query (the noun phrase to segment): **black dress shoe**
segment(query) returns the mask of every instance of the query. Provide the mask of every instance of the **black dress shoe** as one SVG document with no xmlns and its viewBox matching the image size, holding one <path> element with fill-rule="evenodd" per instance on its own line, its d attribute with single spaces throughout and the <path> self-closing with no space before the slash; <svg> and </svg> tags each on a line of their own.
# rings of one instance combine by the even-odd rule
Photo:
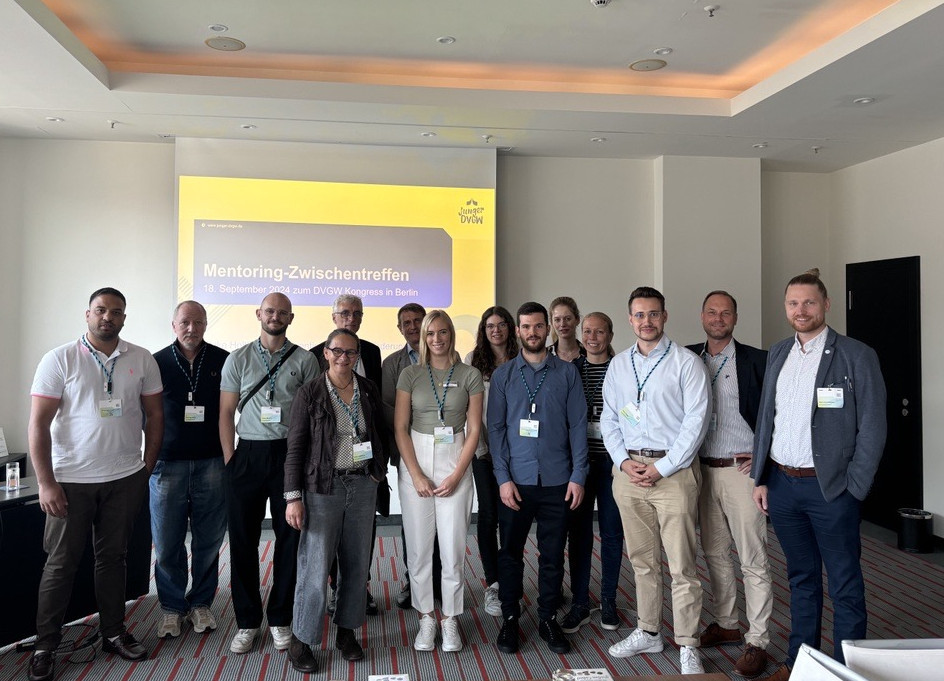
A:
<svg viewBox="0 0 944 681">
<path fill-rule="evenodd" d="M 131 661 L 140 660 L 146 658 L 148 654 L 147 649 L 133 637 L 130 633 L 126 631 L 121 634 L 113 641 L 106 638 L 102 638 L 102 648 L 103 652 L 114 654 L 118 655 L 124 659 Z"/>
<path fill-rule="evenodd" d="M 401 589 L 396 597 L 396 603 L 399 608 L 404 609 L 409 609 L 412 607 L 411 590 L 409 579 L 404 581 Z"/>
<path fill-rule="evenodd" d="M 50 651 L 37 651 L 33 653 L 30 661 L 28 671 L 28 677 L 30 681 L 47 681 L 53 679 L 55 657 L 54 653 Z"/>
<path fill-rule="evenodd" d="M 336 636 L 336 646 L 341 652 L 344 659 L 350 661 L 356 661 L 364 658 L 364 652 L 357 640 L 353 630 L 339 627 Z"/>
<path fill-rule="evenodd" d="M 375 600 L 371 594 L 369 589 L 366 594 L 366 614 L 370 616 L 374 616 L 379 614 L 379 609 L 377 604 Z"/>
<path fill-rule="evenodd" d="M 560 654 L 566 654 L 570 652 L 571 647 L 560 626 L 554 618 L 550 618 L 541 621 L 539 625 L 539 636 L 546 642 L 548 647 L 552 652 Z"/>
<path fill-rule="evenodd" d="M 293 635 L 288 650 L 288 656 L 291 664 L 296 671 L 307 674 L 316 672 L 318 668 L 317 662 L 309 645 L 302 642 Z"/>
<path fill-rule="evenodd" d="M 514 616 L 510 616 L 505 618 L 496 642 L 498 649 L 502 652 L 508 654 L 513 654 L 517 652 L 519 648 L 519 629 L 518 618 Z"/>
</svg>

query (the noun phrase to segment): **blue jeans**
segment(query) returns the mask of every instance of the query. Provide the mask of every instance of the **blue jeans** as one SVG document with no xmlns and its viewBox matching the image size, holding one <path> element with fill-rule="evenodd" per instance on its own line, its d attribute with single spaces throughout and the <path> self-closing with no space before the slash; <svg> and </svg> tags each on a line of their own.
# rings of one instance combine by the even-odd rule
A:
<svg viewBox="0 0 944 681">
<path fill-rule="evenodd" d="M 831 502 L 826 503 L 816 477 L 795 478 L 776 469 L 771 471 L 768 481 L 768 509 L 773 526 L 785 554 L 790 587 L 791 623 L 787 661 L 792 667 L 801 644 L 806 643 L 815 648 L 820 649 L 823 600 L 822 567 L 826 568 L 830 594 L 834 607 L 833 657 L 843 663 L 841 640 L 866 638 L 867 618 L 863 578 L 861 569 L 860 502 L 847 491 Z"/>
<path fill-rule="evenodd" d="M 612 492 L 613 474 L 613 462 L 607 458 L 591 459 L 585 486 L 585 495 L 579 507 L 570 513 L 568 525 L 569 559 L 573 605 L 589 607 L 589 587 L 594 536 L 593 531 L 593 513 L 595 500 L 598 507 L 598 518 L 601 540 L 601 601 L 615 600 L 621 566 L 624 539 L 621 518 Z"/>
<path fill-rule="evenodd" d="M 212 603 L 218 586 L 219 552 L 226 529 L 227 519 L 223 488 L 223 458 L 198 460 L 158 461 L 150 480 L 150 502 L 151 524 L 155 555 L 155 580 L 162 611 L 183 614 L 196 607 L 209 607 Z M 185 544 L 189 521 L 191 536 L 191 563 L 192 585 L 190 591 L 186 593 L 188 582 L 187 550 Z"/>
<path fill-rule="evenodd" d="M 323 633 L 328 576 L 332 561 L 337 558 L 339 573 L 338 597 L 334 620 L 338 627 L 353 629 L 360 627 L 366 619 L 366 585 L 369 575 L 373 539 L 372 530 L 375 518 L 377 483 L 366 475 L 334 476 L 332 494 L 305 493 L 305 522 L 299 541 L 297 559 L 297 579 L 295 588 L 293 632 L 299 640 L 316 648 L 320 646 Z"/>
</svg>

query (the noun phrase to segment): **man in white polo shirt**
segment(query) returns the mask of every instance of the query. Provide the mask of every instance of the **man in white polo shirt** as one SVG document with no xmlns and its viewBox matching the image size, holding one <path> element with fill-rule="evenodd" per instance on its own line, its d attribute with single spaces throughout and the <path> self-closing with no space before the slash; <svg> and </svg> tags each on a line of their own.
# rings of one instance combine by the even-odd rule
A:
<svg viewBox="0 0 944 681">
<path fill-rule="evenodd" d="M 38 480 L 40 508 L 46 513 L 44 545 L 48 555 L 39 587 L 37 611 L 37 638 L 28 674 L 31 681 L 53 679 L 55 651 L 61 639 L 61 627 L 72 592 L 74 576 L 85 549 L 89 531 L 93 529 L 95 560 L 95 587 L 104 651 L 133 661 L 147 657 L 147 651 L 125 628 L 126 548 L 138 511 L 147 495 L 148 478 L 156 462 L 163 434 L 162 386 L 159 368 L 149 352 L 118 337 L 125 320 L 125 297 L 114 288 L 103 288 L 92 293 L 86 313 L 88 332 L 76 340 L 47 352 L 40 362 L 32 384 L 29 441 L 31 461 Z M 142 422 L 144 433 L 144 455 L 141 450 Z"/>
</svg>

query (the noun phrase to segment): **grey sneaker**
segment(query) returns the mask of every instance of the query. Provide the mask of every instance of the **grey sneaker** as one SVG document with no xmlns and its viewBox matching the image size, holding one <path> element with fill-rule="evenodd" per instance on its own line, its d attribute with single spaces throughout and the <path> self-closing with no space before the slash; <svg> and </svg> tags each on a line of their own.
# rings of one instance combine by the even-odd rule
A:
<svg viewBox="0 0 944 681">
<path fill-rule="evenodd" d="M 496 582 L 486 588 L 484 592 L 484 608 L 486 613 L 492 616 L 502 616 L 502 609 L 498 591 L 498 584 Z"/>
<path fill-rule="evenodd" d="M 164 612 L 161 620 L 157 628 L 157 634 L 158 638 L 163 638 L 168 637 L 175 638 L 181 635 L 181 624 L 183 619 L 179 613 L 173 612 Z"/>
<path fill-rule="evenodd" d="M 214 630 L 218 627 L 214 616 L 208 607 L 198 606 L 190 611 L 187 617 L 192 624 L 195 633 L 203 633 Z"/>
</svg>

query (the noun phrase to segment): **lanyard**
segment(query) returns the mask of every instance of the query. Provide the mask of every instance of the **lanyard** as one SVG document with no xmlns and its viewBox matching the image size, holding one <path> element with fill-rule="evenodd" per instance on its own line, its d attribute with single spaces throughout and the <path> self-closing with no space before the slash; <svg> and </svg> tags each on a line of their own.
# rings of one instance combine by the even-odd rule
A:
<svg viewBox="0 0 944 681">
<path fill-rule="evenodd" d="M 442 400 L 440 400 L 435 384 L 431 367 L 428 363 L 427 365 L 428 373 L 433 393 L 439 408 L 438 413 L 438 417 L 442 425 L 445 426 L 444 417 L 444 412 L 446 397 L 456 364 L 454 363 L 451 367 L 445 382 Z"/>
<path fill-rule="evenodd" d="M 335 386 L 326 375 L 326 379 L 331 389 L 332 394 L 340 405 L 347 413 L 351 421 L 352 429 L 352 439 L 355 443 L 360 442 L 359 435 L 359 391 L 356 379 L 352 374 L 352 380 L 354 383 L 354 394 L 350 407 L 342 400 Z"/>
<path fill-rule="evenodd" d="M 188 393 L 188 402 L 194 405 L 194 397 L 199 381 L 203 361 L 205 357 L 206 351 L 205 345 L 201 350 L 195 379 L 191 381 L 191 373 L 185 370 L 179 359 L 176 346 L 172 344 L 172 349 L 175 360 L 178 366 L 187 379 L 190 389 Z M 191 365 L 192 372 L 192 363 L 187 362 Z"/>
<path fill-rule="evenodd" d="M 714 388 L 716 381 L 727 362 L 730 356 L 725 355 L 721 364 L 711 379 L 711 387 Z M 703 354 L 703 359 L 707 367 L 709 364 L 709 360 L 707 356 Z"/>
<path fill-rule="evenodd" d="M 269 389 L 266 393 L 266 398 L 271 404 L 275 394 L 275 384 L 288 344 L 287 339 L 283 344 L 279 352 L 279 359 L 274 368 L 274 374 L 269 363 L 269 353 L 263 347 L 261 343 L 261 339 L 257 339 L 257 348 L 262 359 L 265 365 L 269 381 Z"/>
<path fill-rule="evenodd" d="M 587 403 L 588 409 L 593 409 L 593 404 L 597 395 L 601 389 L 606 375 L 606 371 L 604 371 L 593 388 L 587 391 L 587 373 L 590 362 L 586 361 L 581 364 L 581 371 L 585 395 L 585 399 Z M 607 368 L 611 360 L 609 358 L 602 366 Z M 594 409 L 593 413 L 596 417 L 596 410 Z"/>
<path fill-rule="evenodd" d="M 110 371 L 106 369 L 105 365 L 101 360 L 97 352 L 88 342 L 84 334 L 81 338 L 82 343 L 89 351 L 92 356 L 100 367 L 103 373 L 105 379 L 104 384 L 104 390 L 111 398 L 113 387 L 112 379 L 115 367 L 118 357 L 117 355 L 112 359 Z"/>
<path fill-rule="evenodd" d="M 549 367 L 547 364 L 543 371 L 540 379 L 535 389 L 532 393 L 525 378 L 522 366 L 519 366 L 519 374 L 529 397 L 530 407 L 529 420 L 531 420 L 530 416 L 536 412 L 536 405 L 535 403 L 536 397 L 543 384 L 548 372 Z"/>
<path fill-rule="evenodd" d="M 631 356 L 631 360 L 637 387 L 637 398 L 636 402 L 637 408 L 640 403 L 642 397 L 643 389 L 651 376 L 655 370 L 662 362 L 668 354 L 672 346 L 673 341 L 670 340 L 664 353 L 646 375 L 641 384 L 639 381 L 639 377 L 635 363 L 635 353 Z"/>
</svg>

